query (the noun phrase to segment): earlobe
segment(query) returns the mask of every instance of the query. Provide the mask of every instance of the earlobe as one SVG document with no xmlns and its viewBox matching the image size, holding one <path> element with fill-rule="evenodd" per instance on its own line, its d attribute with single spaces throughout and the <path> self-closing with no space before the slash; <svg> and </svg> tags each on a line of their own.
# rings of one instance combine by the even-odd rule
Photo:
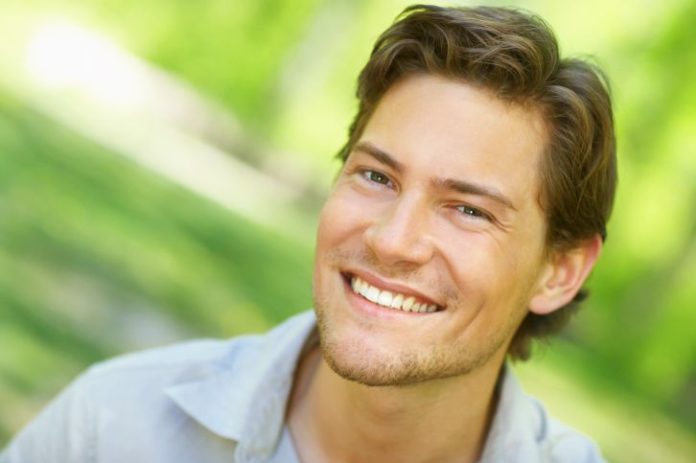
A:
<svg viewBox="0 0 696 463">
<path fill-rule="evenodd" d="M 600 254 L 602 246 L 602 239 L 598 234 L 583 242 L 576 247 L 566 251 L 558 252 L 551 256 L 539 280 L 536 293 L 530 302 L 529 310 L 539 315 L 549 314 L 570 302 L 581 288 L 595 264 Z"/>
</svg>

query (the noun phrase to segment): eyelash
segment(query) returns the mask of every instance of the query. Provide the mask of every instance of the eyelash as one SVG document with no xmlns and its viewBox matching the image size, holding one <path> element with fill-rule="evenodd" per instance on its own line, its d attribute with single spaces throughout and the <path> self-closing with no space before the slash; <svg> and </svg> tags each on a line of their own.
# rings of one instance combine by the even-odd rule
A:
<svg viewBox="0 0 696 463">
<path fill-rule="evenodd" d="M 387 186 L 391 183 L 391 179 L 386 175 L 378 171 L 370 169 L 364 169 L 359 172 L 360 174 L 366 181 L 377 184 Z M 379 176 L 382 180 L 377 180 L 372 177 Z"/>
<path fill-rule="evenodd" d="M 490 215 L 474 207 L 469 206 L 465 205 L 459 205 L 454 208 L 459 211 L 462 215 L 466 215 L 471 217 L 478 218 L 488 221 L 493 221 Z"/>
</svg>

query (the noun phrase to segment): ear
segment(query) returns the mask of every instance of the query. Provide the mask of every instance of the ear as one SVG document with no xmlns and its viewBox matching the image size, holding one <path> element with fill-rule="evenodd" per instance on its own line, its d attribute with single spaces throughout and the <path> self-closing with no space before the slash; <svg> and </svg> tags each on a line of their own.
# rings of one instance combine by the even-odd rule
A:
<svg viewBox="0 0 696 463">
<path fill-rule="evenodd" d="M 581 288 L 590 273 L 600 254 L 602 247 L 602 240 L 598 234 L 571 249 L 552 253 L 542 272 L 537 285 L 537 289 L 530 302 L 529 311 L 539 315 L 549 314 L 570 302 Z"/>
</svg>

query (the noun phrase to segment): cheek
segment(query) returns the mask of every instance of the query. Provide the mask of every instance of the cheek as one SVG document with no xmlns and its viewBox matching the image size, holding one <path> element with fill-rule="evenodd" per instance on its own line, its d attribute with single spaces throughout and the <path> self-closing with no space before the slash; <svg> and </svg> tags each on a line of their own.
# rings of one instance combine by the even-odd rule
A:
<svg viewBox="0 0 696 463">
<path fill-rule="evenodd" d="M 334 192 L 327 200 L 320 215 L 317 231 L 314 273 L 314 283 L 316 288 L 322 288 L 326 279 L 330 279 L 334 268 L 341 263 L 341 256 L 350 254 L 353 247 L 349 244 L 361 235 L 356 227 L 352 209 L 352 205 Z"/>
<path fill-rule="evenodd" d="M 530 284 L 534 281 L 538 267 L 538 251 L 535 245 L 532 250 L 526 248 L 510 237 L 501 240 L 484 233 L 470 233 L 456 239 L 440 240 L 446 261 L 460 297 L 470 300 L 476 304 L 493 303 L 509 298 L 518 299 L 527 293 Z"/>
<path fill-rule="evenodd" d="M 317 238 L 317 244 L 318 250 L 329 246 L 335 246 L 348 239 L 353 238 L 361 233 L 367 224 L 370 205 L 369 201 L 361 200 L 360 196 L 343 188 L 338 187 L 327 200 L 321 213 L 319 223 Z"/>
<path fill-rule="evenodd" d="M 335 198 L 332 196 L 327 201 L 324 206 L 320 215 L 317 236 L 317 256 L 334 246 L 336 241 L 339 239 L 345 226 L 343 222 L 343 218 Z"/>
</svg>

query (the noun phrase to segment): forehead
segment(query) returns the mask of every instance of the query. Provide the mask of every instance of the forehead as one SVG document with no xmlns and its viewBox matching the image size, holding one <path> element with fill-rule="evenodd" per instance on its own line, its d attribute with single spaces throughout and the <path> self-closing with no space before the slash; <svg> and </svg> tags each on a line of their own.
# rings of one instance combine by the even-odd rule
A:
<svg viewBox="0 0 696 463">
<path fill-rule="evenodd" d="M 385 93 L 367 123 L 360 139 L 375 145 L 398 159 L 415 173 L 443 177 L 452 177 L 486 183 L 510 194 L 532 195 L 536 201 L 538 194 L 539 166 L 546 142 L 546 133 L 540 112 L 530 108 L 501 100 L 490 92 L 459 81 L 431 75 L 421 75 L 407 78 L 396 83 Z"/>
</svg>

